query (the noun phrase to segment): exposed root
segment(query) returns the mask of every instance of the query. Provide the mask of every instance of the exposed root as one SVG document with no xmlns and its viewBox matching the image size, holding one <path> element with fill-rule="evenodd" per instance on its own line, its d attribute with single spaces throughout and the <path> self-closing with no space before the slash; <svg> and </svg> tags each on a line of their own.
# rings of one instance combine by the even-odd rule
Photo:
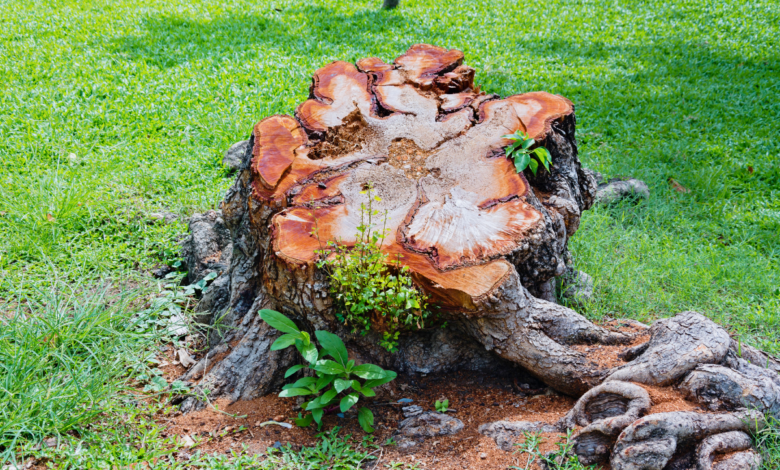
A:
<svg viewBox="0 0 780 470">
<path fill-rule="evenodd" d="M 506 359 L 521 365 L 551 387 L 564 393 L 576 396 L 581 395 L 600 383 L 609 371 L 592 363 L 587 356 L 568 346 L 585 343 L 618 344 L 630 341 L 633 336 L 610 331 L 594 324 L 572 310 L 562 306 L 533 297 L 520 283 L 518 275 L 513 269 L 495 293 L 477 306 L 484 316 L 469 319 L 464 325 L 469 332 L 489 349 Z"/>
<path fill-rule="evenodd" d="M 621 433 L 615 446 L 611 459 L 612 470 L 662 470 L 672 458 L 678 450 L 682 450 L 711 435 L 734 431 L 756 431 L 764 426 L 764 416 L 752 410 L 732 413 L 720 414 L 704 414 L 692 412 L 674 412 L 649 415 L 634 422 Z"/>
<path fill-rule="evenodd" d="M 573 435 L 574 451 L 578 456 L 581 463 L 588 465 L 608 459 L 613 444 L 621 431 L 649 411 L 651 402 L 648 392 L 640 386 L 626 382 L 608 381 L 592 389 L 582 396 L 569 413 L 561 420 L 560 427 L 566 429 L 571 429 L 577 426 L 586 426 Z"/>
<path fill-rule="evenodd" d="M 633 381 L 653 385 L 669 385 L 700 364 L 711 364 L 721 362 L 727 353 L 730 343 L 729 335 L 725 330 L 699 313 L 693 312 L 683 312 L 674 317 L 656 321 L 650 328 L 651 339 L 647 343 L 627 352 L 622 357 L 627 360 L 633 359 L 630 363 L 616 368 L 607 378 L 607 380 Z"/>
<path fill-rule="evenodd" d="M 780 388 L 770 379 L 770 374 L 778 375 L 776 373 L 760 369 L 748 363 L 743 363 L 744 372 L 735 370 L 719 365 L 700 365 L 685 378 L 680 387 L 690 399 L 706 405 L 712 410 L 732 410 L 745 407 L 776 416 L 780 416 Z"/>
<path fill-rule="evenodd" d="M 697 470 L 758 470 L 761 465 L 761 456 L 753 450 L 751 439 L 744 431 L 732 431 L 710 436 L 701 441 L 697 449 Z M 730 454 L 727 458 L 714 463 L 717 454 Z"/>
</svg>

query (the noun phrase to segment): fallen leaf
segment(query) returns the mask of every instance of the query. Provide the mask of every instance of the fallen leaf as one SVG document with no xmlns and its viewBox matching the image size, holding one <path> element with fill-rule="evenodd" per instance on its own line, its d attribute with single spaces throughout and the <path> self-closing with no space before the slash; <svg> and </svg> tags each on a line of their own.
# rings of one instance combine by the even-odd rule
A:
<svg viewBox="0 0 780 470">
<path fill-rule="evenodd" d="M 672 178 L 669 178 L 668 181 L 674 190 L 680 193 L 689 193 L 691 190 L 683 186 L 678 182 Z"/>
<path fill-rule="evenodd" d="M 752 166 L 748 166 L 747 168 L 749 173 L 752 174 L 754 173 L 754 168 Z M 1 213 L 0 215 L 2 215 Z"/>
<path fill-rule="evenodd" d="M 50 222 L 56 221 L 55 220 L 55 219 L 51 213 L 47 213 L 46 216 L 47 220 Z"/>
<path fill-rule="evenodd" d="M 185 349 L 182 348 L 177 350 L 178 359 L 182 366 L 188 369 L 197 362 L 193 359 Z"/>
<path fill-rule="evenodd" d="M 188 435 L 184 435 L 181 439 L 182 439 L 183 446 L 184 445 L 190 448 L 194 447 L 196 444 L 192 437 Z"/>
</svg>

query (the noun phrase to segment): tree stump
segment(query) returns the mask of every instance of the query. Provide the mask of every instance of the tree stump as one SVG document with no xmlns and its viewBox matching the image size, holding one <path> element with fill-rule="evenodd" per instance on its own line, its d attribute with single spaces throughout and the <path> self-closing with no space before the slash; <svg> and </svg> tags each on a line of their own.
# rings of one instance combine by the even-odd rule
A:
<svg viewBox="0 0 780 470">
<path fill-rule="evenodd" d="M 201 277 L 212 271 L 220 274 L 201 300 L 201 319 L 212 324 L 209 353 L 183 378 L 212 394 L 234 400 L 255 398 L 275 390 L 284 382 L 283 372 L 296 359 L 290 351 L 269 350 L 278 333 L 259 318 L 259 309 L 274 308 L 293 318 L 303 330 L 330 330 L 344 339 L 353 358 L 401 372 L 446 372 L 461 368 L 476 370 L 500 369 L 511 374 L 529 374 L 558 391 L 587 400 L 561 427 L 586 426 L 580 445 L 583 461 L 600 461 L 615 443 L 626 460 L 637 443 L 617 436 L 646 412 L 645 398 L 633 385 L 608 385 L 585 394 L 605 382 L 674 385 L 700 364 L 720 364 L 733 349 L 728 333 L 704 317 L 691 311 L 630 333 L 607 330 L 554 301 L 552 281 L 571 264 L 566 242 L 577 231 L 582 213 L 592 205 L 596 187 L 593 174 L 582 168 L 577 156 L 574 107 L 568 99 L 541 91 L 502 97 L 481 92 L 461 52 L 418 43 L 390 64 L 372 57 L 353 64 L 337 61 L 315 71 L 309 97 L 292 115 L 273 115 L 255 124 L 239 172 L 218 212 L 197 218 L 198 225 L 210 220 L 215 236 L 208 236 L 199 225 L 184 247 L 191 273 Z M 319 251 L 329 240 L 348 245 L 355 243 L 368 184 L 381 199 L 373 207 L 388 216 L 382 251 L 405 266 L 449 323 L 449 327 L 407 333 L 400 338 L 398 353 L 392 354 L 377 346 L 377 334 L 357 335 L 338 322 L 328 290 L 328 274 L 316 266 Z M 553 163 L 549 171 L 518 173 L 503 151 L 512 142 L 502 137 L 520 129 L 550 151 Z M 702 370 L 690 387 L 692 395 L 705 396 L 708 382 L 722 384 L 735 377 Z M 596 344 L 623 354 L 619 365 L 587 355 Z M 763 381 L 763 395 L 756 403 L 772 402 L 775 382 Z M 703 439 L 713 433 L 680 433 L 666 440 Z M 209 240 L 212 254 L 204 258 L 197 240 Z M 185 411 L 201 405 L 192 397 L 182 405 Z M 732 425 L 712 428 L 721 432 L 746 430 Z M 755 358 L 777 365 L 772 359 L 755 350 Z M 702 451 L 706 461 L 714 451 L 714 443 Z M 602 410 L 591 417 L 592 403 L 599 403 Z M 640 468 L 614 461 L 613 468 Z M 751 368 L 749 380 L 759 380 Z"/>
</svg>

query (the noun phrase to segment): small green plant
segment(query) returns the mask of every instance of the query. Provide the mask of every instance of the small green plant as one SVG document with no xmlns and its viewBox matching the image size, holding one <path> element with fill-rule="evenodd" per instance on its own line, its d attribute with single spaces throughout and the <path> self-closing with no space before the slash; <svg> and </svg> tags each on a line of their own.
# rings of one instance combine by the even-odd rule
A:
<svg viewBox="0 0 780 470">
<path fill-rule="evenodd" d="M 381 213 L 373 207 L 373 203 L 382 200 L 372 193 L 373 187 L 370 182 L 362 193 L 368 195 L 368 203 L 361 203 L 361 219 L 354 247 L 333 241 L 328 242 L 327 246 L 317 252 L 320 257 L 317 267 L 327 269 L 330 277 L 330 290 L 339 308 L 336 313 L 338 320 L 352 327 L 354 332 L 368 333 L 372 328 L 382 333 L 380 345 L 392 353 L 396 351 L 400 331 L 404 329 L 423 329 L 430 314 L 425 294 L 415 287 L 407 267 L 401 265 L 400 256 L 390 262 L 381 248 L 388 231 L 386 227 L 387 213 L 384 214 L 383 229 L 375 230 L 374 218 Z M 319 238 L 316 222 L 313 235 Z"/>
<path fill-rule="evenodd" d="M 541 433 L 524 433 L 525 441 L 521 444 L 514 444 L 519 448 L 514 452 L 523 452 L 529 455 L 525 468 L 514 466 L 509 468 L 519 470 L 527 470 L 531 468 L 531 463 L 537 460 L 543 463 L 543 467 L 549 470 L 595 470 L 599 467 L 595 465 L 585 466 L 579 462 L 577 455 L 573 451 L 574 445 L 571 443 L 572 431 L 570 430 L 565 438 L 557 443 L 558 450 L 543 455 L 539 449 L 542 440 Z"/>
<path fill-rule="evenodd" d="M 502 135 L 502 138 L 515 141 L 507 147 L 505 151 L 508 158 L 513 159 L 518 173 L 522 172 L 529 167 L 535 176 L 540 162 L 549 172 L 549 167 L 552 163 L 552 159 L 549 151 L 545 148 L 540 146 L 532 150 L 530 148 L 537 142 L 519 129 L 513 134 Z"/>
<path fill-rule="evenodd" d="M 510 467 L 511 469 L 524 470 L 529 470 L 534 461 L 538 458 L 539 454 L 538 448 L 542 441 L 541 432 L 534 433 L 528 432 L 523 432 L 524 439 L 523 443 L 517 443 L 513 445 L 517 447 L 514 453 L 520 452 L 521 453 L 528 453 L 528 459 L 525 466 L 521 469 L 517 466 Z"/>
<path fill-rule="evenodd" d="M 289 318 L 278 312 L 266 309 L 260 311 L 261 318 L 271 326 L 283 333 L 271 346 L 271 350 L 282 350 L 294 345 L 307 364 L 296 365 L 286 370 L 285 377 L 289 377 L 303 369 L 312 369 L 315 376 L 307 376 L 284 386 L 279 396 L 284 397 L 306 396 L 312 398 L 301 404 L 302 410 L 310 412 L 304 416 L 300 412 L 295 424 L 302 427 L 310 425 L 314 420 L 321 428 L 323 414 L 339 410 L 343 413 L 355 406 L 361 394 L 365 397 L 376 396 L 373 388 L 394 380 L 397 374 L 372 364 L 356 365 L 354 360 L 349 360 L 346 348 L 342 340 L 336 335 L 326 331 L 318 330 L 315 335 L 320 345 L 320 349 L 312 342 L 309 333 L 300 330 Z M 362 428 L 367 432 L 373 432 L 374 414 L 365 406 L 358 409 L 358 420 Z M 329 355 L 333 360 L 324 358 Z"/>
<path fill-rule="evenodd" d="M 436 411 L 442 413 L 446 413 L 448 410 L 449 400 L 445 398 L 445 399 L 441 401 L 437 400 L 435 402 L 435 407 Z"/>
</svg>

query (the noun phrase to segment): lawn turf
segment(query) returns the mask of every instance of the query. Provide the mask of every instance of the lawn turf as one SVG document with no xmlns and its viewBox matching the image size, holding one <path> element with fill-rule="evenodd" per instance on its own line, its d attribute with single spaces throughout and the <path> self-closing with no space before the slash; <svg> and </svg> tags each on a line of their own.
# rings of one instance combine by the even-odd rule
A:
<svg viewBox="0 0 780 470">
<path fill-rule="evenodd" d="M 232 143 L 247 137 L 255 121 L 275 113 L 290 113 L 307 95 L 313 71 L 331 61 L 377 56 L 389 61 L 419 41 L 463 50 L 483 90 L 504 95 L 540 89 L 560 94 L 575 102 L 580 156 L 583 163 L 609 177 L 631 175 L 649 183 L 651 199 L 591 210 L 571 243 L 576 265 L 596 279 L 595 300 L 580 310 L 591 318 L 629 317 L 647 321 L 686 310 L 697 310 L 722 323 L 746 342 L 778 354 L 780 348 L 780 2 L 723 2 L 552 1 L 542 3 L 403 1 L 401 7 L 389 13 L 378 9 L 379 1 L 193 1 L 171 0 L 55 1 L 1 0 L 0 5 L 0 263 L 0 305 L 12 305 L 19 295 L 34 297 L 57 281 L 80 286 L 105 280 L 147 282 L 149 268 L 178 259 L 177 235 L 186 231 L 186 216 L 217 206 L 232 179 L 221 163 L 222 152 Z M 163 224 L 152 214 L 166 211 L 180 216 L 178 222 Z M 671 177 L 690 192 L 679 192 L 668 183 Z"/>
</svg>

